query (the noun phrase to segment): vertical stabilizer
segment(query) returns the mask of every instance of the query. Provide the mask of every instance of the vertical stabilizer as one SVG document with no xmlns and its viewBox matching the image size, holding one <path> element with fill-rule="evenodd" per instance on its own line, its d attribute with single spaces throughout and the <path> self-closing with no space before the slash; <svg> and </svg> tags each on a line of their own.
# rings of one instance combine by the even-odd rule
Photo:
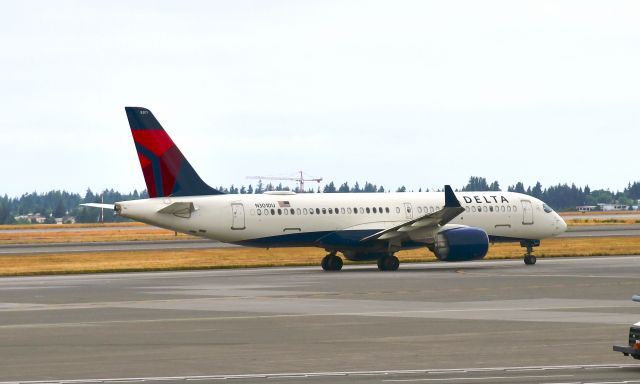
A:
<svg viewBox="0 0 640 384">
<path fill-rule="evenodd" d="M 206 184 L 198 175 L 190 164 L 162 127 L 158 121 L 148 109 L 139 107 L 125 107 L 126 112 L 149 195 L 151 197 L 181 196 L 216 195 L 223 193 Z"/>
</svg>

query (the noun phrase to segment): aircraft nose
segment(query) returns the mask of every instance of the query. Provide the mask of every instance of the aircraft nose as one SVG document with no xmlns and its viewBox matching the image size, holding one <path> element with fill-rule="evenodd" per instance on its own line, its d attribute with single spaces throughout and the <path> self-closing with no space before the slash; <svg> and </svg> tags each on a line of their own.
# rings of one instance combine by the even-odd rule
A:
<svg viewBox="0 0 640 384">
<path fill-rule="evenodd" d="M 556 225 L 556 226 L 558 230 L 558 234 L 565 232 L 567 229 L 567 225 L 563 218 L 558 215 L 557 214 Z"/>
</svg>

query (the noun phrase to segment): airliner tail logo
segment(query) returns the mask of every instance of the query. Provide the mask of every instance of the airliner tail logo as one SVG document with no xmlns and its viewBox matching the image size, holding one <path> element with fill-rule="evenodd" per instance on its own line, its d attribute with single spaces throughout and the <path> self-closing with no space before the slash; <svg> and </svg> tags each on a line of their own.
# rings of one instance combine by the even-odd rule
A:
<svg viewBox="0 0 640 384">
<path fill-rule="evenodd" d="M 207 195 L 222 194 L 204 183 L 150 111 L 144 108 L 134 107 L 125 107 L 138 156 L 148 191 L 150 197 Z"/>
</svg>

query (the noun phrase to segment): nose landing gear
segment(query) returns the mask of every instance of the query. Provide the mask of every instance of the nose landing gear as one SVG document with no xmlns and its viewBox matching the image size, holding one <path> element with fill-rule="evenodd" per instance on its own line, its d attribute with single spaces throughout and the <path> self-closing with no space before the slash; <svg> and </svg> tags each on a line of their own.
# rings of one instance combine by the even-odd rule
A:
<svg viewBox="0 0 640 384">
<path fill-rule="evenodd" d="M 538 240 L 528 240 L 524 241 L 521 241 L 520 244 L 522 247 L 526 247 L 526 252 L 524 255 L 524 263 L 527 265 L 532 265 L 536 264 L 537 259 L 533 254 L 532 256 L 533 248 L 534 247 L 536 247 L 540 245 L 540 241 Z"/>
</svg>

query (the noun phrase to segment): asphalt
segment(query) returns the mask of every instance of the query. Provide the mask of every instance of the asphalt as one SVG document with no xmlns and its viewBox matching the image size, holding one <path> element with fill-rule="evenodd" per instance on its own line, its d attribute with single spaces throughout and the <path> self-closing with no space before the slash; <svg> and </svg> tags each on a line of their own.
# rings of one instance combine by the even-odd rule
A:
<svg viewBox="0 0 640 384">
<path fill-rule="evenodd" d="M 223 381 L 268 383 L 453 382 L 506 382 L 511 383 L 566 382 L 636 382 L 640 377 L 640 364 L 612 351 L 612 344 L 625 344 L 629 325 L 640 320 L 640 304 L 630 301 L 640 286 L 640 256 L 595 258 L 540 259 L 535 266 L 526 266 L 520 261 L 484 261 L 456 264 L 438 263 L 403 265 L 398 272 L 380 272 L 373 266 L 348 266 L 339 273 L 323 272 L 317 267 L 225 270 L 165 273 L 144 273 L 6 278 L 0 279 L 0 379 L 1 383 L 30 381 L 90 383 Z"/>
</svg>

